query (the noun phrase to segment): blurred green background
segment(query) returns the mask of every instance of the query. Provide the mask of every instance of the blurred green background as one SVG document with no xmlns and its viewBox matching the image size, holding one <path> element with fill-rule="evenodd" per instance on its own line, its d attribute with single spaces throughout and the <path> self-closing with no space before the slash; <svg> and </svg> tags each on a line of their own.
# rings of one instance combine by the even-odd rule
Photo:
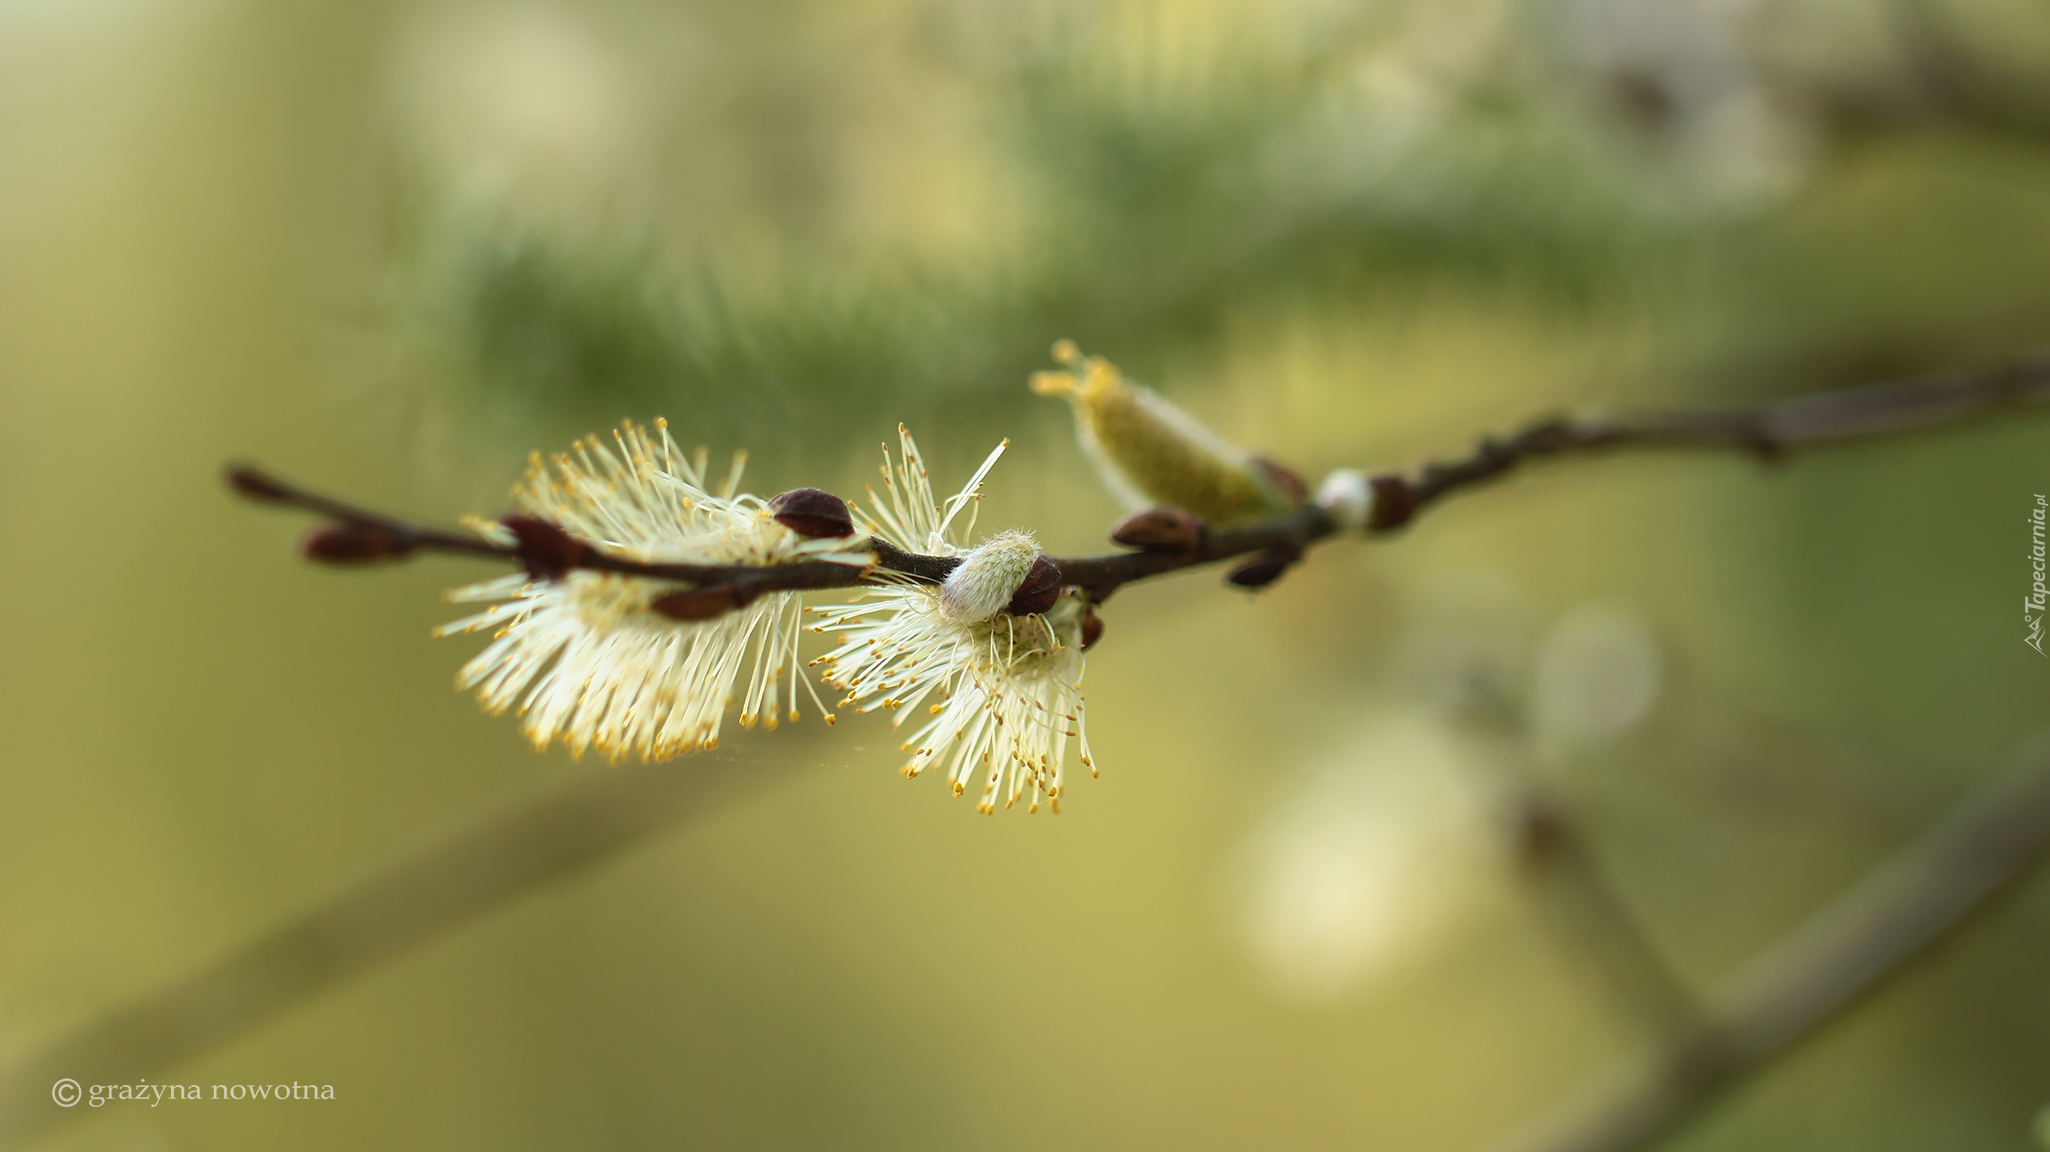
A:
<svg viewBox="0 0 2050 1152">
<path fill-rule="evenodd" d="M 981 524 L 1030 526 L 1053 552 L 1095 551 L 1116 512 L 1074 445 L 1064 408 L 1024 390 L 1054 337 L 1071 336 L 1232 436 L 1304 469 L 1414 463 L 1558 406 L 1731 402 L 1973 361 L 2040 342 L 2050 327 L 2050 14 L 2020 0 L 1925 5 L 1795 0 L 1025 0 L 259 4 L 227 0 L 0 0 L 0 437 L 9 561 L 0 572 L 0 1064 L 172 979 L 409 850 L 604 764 L 539 754 L 449 688 L 475 641 L 427 639 L 476 565 L 435 560 L 368 574 L 314 570 L 294 558 L 297 519 L 233 504 L 216 479 L 224 459 L 252 457 L 309 484 L 436 520 L 499 510 L 528 450 L 660 413 L 687 443 L 753 450 L 752 489 L 859 488 L 898 421 L 912 425 L 945 488 L 1008 435 Z M 2050 484 L 2050 427 L 2024 419 L 1784 463 L 1667 454 L 1545 467 L 1446 505 L 1390 543 L 1333 543 L 1259 598 L 1194 574 L 1118 595 L 1086 683 L 1101 777 L 1072 786 L 1063 817 L 979 816 L 932 778 L 907 783 L 879 718 L 731 736 L 714 756 L 764 763 L 764 786 L 610 864 L 469 925 L 158 1081 L 332 1083 L 332 1103 L 109 1105 L 46 1142 L 50 1148 L 1473 1148 L 1646 1047 L 1505 863 L 1490 804 L 1508 780 L 1538 778 L 1575 806 L 1623 897 L 1687 978 L 1712 987 L 2000 767 L 2044 723 L 2048 667 L 2020 642 L 2028 507 Z M 1686 1149 L 2023 1149 L 2050 1093 L 2050 890 L 2040 885 L 1675 1143 Z"/>
</svg>

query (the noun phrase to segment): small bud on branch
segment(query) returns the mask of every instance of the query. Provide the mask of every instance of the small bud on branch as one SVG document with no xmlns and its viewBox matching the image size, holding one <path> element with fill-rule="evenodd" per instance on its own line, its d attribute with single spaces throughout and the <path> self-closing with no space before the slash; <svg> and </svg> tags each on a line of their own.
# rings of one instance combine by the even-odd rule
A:
<svg viewBox="0 0 2050 1152">
<path fill-rule="evenodd" d="M 591 546 L 577 539 L 555 524 L 537 517 L 516 515 L 503 518 L 499 523 L 518 539 L 518 555 L 529 574 L 538 580 L 559 579 L 570 570 L 588 566 L 593 554 Z"/>
<path fill-rule="evenodd" d="M 1060 567 L 1049 557 L 1042 553 L 1035 558 L 1032 566 L 1007 606 L 1006 611 L 1013 616 L 1042 614 L 1050 610 L 1059 597 L 1062 587 L 1062 573 Z"/>
<path fill-rule="evenodd" d="M 1192 553 L 1200 546 L 1206 525 L 1201 517 L 1178 508 L 1160 507 L 1133 513 L 1117 523 L 1111 530 L 1110 538 L 1113 542 L 1135 548 L 1164 550 L 1180 554 Z"/>
<path fill-rule="evenodd" d="M 1386 531 L 1405 525 L 1415 513 L 1419 502 L 1416 490 L 1399 476 L 1382 474 L 1368 478 L 1371 497 L 1365 526 L 1368 531 Z M 1492 443 L 1484 440 L 1482 444 L 1484 452 Z"/>
<path fill-rule="evenodd" d="M 416 545 L 413 540 L 382 525 L 353 523 L 317 530 L 308 536 L 302 546 L 302 552 L 310 559 L 331 564 L 367 564 L 402 559 L 410 555 Z"/>
<path fill-rule="evenodd" d="M 224 477 L 232 489 L 246 498 L 260 502 L 294 502 L 292 490 L 276 481 L 265 473 L 249 465 L 230 465 L 224 471 Z"/>
<path fill-rule="evenodd" d="M 1269 549 L 1233 568 L 1227 576 L 1227 582 L 1238 587 L 1250 589 L 1264 588 L 1274 582 L 1301 557 L 1301 549 L 1287 546 L 1278 546 Z"/>
<path fill-rule="evenodd" d="M 809 539 L 851 536 L 855 531 L 849 506 L 839 497 L 817 488 L 799 488 L 779 494 L 768 502 L 769 509 L 777 522 Z"/>
<path fill-rule="evenodd" d="M 1093 604 L 1085 608 L 1080 630 L 1081 646 L 1085 651 L 1101 639 L 1105 626 L 1102 617 Z"/>
</svg>

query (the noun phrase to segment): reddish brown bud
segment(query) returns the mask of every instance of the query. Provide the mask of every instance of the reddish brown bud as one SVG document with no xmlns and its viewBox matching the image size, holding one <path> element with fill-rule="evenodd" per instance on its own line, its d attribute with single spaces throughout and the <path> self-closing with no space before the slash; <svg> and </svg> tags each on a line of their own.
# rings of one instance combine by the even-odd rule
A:
<svg viewBox="0 0 2050 1152">
<path fill-rule="evenodd" d="M 1262 457 L 1254 456 L 1251 462 L 1284 498 L 1290 507 L 1298 507 L 1306 501 L 1308 490 L 1305 482 L 1300 475 L 1288 467 Z"/>
<path fill-rule="evenodd" d="M 681 590 L 664 595 L 652 601 L 649 606 L 655 612 L 678 621 L 701 621 L 715 618 L 742 606 L 736 589 L 731 584 L 717 584 L 708 586 Z"/>
<path fill-rule="evenodd" d="M 1038 555 L 1023 582 L 1013 596 L 1007 608 L 1011 615 L 1027 615 L 1043 613 L 1051 609 L 1059 597 L 1062 586 L 1062 571 L 1046 554 Z"/>
<path fill-rule="evenodd" d="M 1081 648 L 1086 650 L 1094 645 L 1102 636 L 1104 629 L 1104 622 L 1093 604 L 1085 608 L 1081 626 Z"/>
<path fill-rule="evenodd" d="M 307 537 L 302 546 L 303 553 L 310 559 L 332 564 L 355 564 L 380 562 L 404 558 L 414 550 L 417 542 L 385 526 L 361 523 L 351 523 L 317 530 Z"/>
<path fill-rule="evenodd" d="M 230 487 L 245 498 L 265 502 L 279 502 L 290 498 L 291 492 L 267 474 L 251 465 L 231 465 L 225 470 L 224 477 Z"/>
<path fill-rule="evenodd" d="M 1276 580 L 1302 555 L 1299 549 L 1287 546 L 1279 546 L 1265 550 L 1234 568 L 1227 576 L 1228 583 L 1245 588 L 1262 588 Z"/>
<path fill-rule="evenodd" d="M 1399 476 L 1391 474 L 1380 474 L 1368 478 L 1372 494 L 1371 510 L 1366 525 L 1368 531 L 1384 530 L 1400 526 L 1408 522 L 1416 508 L 1415 491 L 1409 483 Z"/>
<path fill-rule="evenodd" d="M 509 516 L 499 522 L 516 536 L 523 565 L 534 579 L 558 579 L 568 571 L 583 564 L 590 555 L 590 547 L 553 523 L 532 516 Z"/>
<path fill-rule="evenodd" d="M 1200 545 L 1206 524 L 1202 517 L 1178 508 L 1158 507 L 1131 514 L 1113 526 L 1110 537 L 1113 542 L 1135 548 L 1169 550 L 1179 553 L 1194 552 Z"/>
<path fill-rule="evenodd" d="M 845 501 L 829 492 L 814 488 L 800 488 L 781 493 L 768 501 L 768 507 L 777 521 L 794 532 L 810 538 L 830 538 L 850 535 L 854 530 L 851 514 Z"/>
</svg>

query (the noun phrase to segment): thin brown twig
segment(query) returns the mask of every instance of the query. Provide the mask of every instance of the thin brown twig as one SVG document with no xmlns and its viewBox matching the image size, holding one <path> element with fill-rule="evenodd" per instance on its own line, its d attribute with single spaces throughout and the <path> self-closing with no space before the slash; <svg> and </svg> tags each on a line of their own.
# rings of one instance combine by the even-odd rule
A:
<svg viewBox="0 0 2050 1152">
<path fill-rule="evenodd" d="M 1457 492 L 1493 481 L 1527 460 L 1637 448 L 1737 449 L 1770 461 L 1794 450 L 1946 425 L 2008 409 L 2050 403 L 2050 354 L 2039 353 L 1996 364 L 1865 386 L 1800 395 L 1751 405 L 1689 411 L 1546 417 L 1503 439 L 1484 437 L 1463 460 L 1423 465 L 1412 477 L 1392 472 L 1374 477 L 1376 504 L 1368 528 L 1379 534 L 1408 525 L 1418 512 Z M 934 583 L 944 580 L 958 560 L 904 552 L 877 538 L 850 544 L 877 555 L 875 568 L 819 561 L 770 566 L 708 566 L 639 562 L 583 541 L 573 557 L 552 556 L 540 563 L 527 540 L 509 546 L 418 525 L 306 491 L 245 464 L 227 470 L 229 485 L 251 499 L 309 510 L 342 524 L 361 525 L 386 535 L 392 559 L 422 550 L 501 558 L 541 571 L 554 563 L 734 590 L 736 607 L 767 591 L 851 588 L 877 581 L 876 570 Z M 1080 588 L 1099 604 L 1127 583 L 1252 554 L 1279 553 L 1286 561 L 1338 529 L 1322 508 L 1309 504 L 1256 523 L 1207 528 L 1194 549 L 1153 549 L 1056 559 L 1064 586 Z"/>
<path fill-rule="evenodd" d="M 1992 364 L 1944 371 L 1896 381 L 1798 395 L 1751 405 L 1685 411 L 1551 417 L 1534 422 L 1505 440 L 1485 439 L 1463 460 L 1425 465 L 1414 478 L 1392 477 L 1395 497 L 1381 512 L 1379 528 L 1399 527 L 1420 510 L 1456 492 L 1493 480 L 1527 460 L 1630 448 L 1736 449 L 1770 462 L 1797 450 L 1937 427 L 2008 410 L 2050 404 L 2050 353 L 2039 352 Z"/>
<path fill-rule="evenodd" d="M 1627 1152 L 1648 1147 L 1683 1127 L 1736 1086 L 1849 1012 L 1990 909 L 1996 897 L 2014 889 L 2050 851 L 2050 740 L 2038 740 L 2015 772 L 1971 795 L 1920 838 L 1778 945 L 1708 1008 L 1698 1024 L 1644 1067 L 1597 1091 L 1502 1147 L 1515 1152 Z"/>
<path fill-rule="evenodd" d="M 494 558 L 544 571 L 551 568 L 582 568 L 706 586 L 728 585 L 738 591 L 737 604 L 769 591 L 805 591 L 855 587 L 879 582 L 878 571 L 927 583 L 941 583 L 959 562 L 958 557 L 910 554 L 877 537 L 850 540 L 848 551 L 873 553 L 877 562 L 870 566 L 812 560 L 772 566 L 722 566 L 643 562 L 609 552 L 602 546 L 580 541 L 574 556 L 538 556 L 528 540 L 508 545 L 415 524 L 300 488 L 251 465 L 241 464 L 226 469 L 228 485 L 253 500 L 314 512 L 338 523 L 374 529 L 383 536 L 385 550 L 374 560 L 394 560 L 422 551 Z M 1306 505 L 1290 513 L 1253 524 L 1208 530 L 1193 551 L 1156 550 L 1053 559 L 1062 571 L 1062 585 L 1083 588 L 1099 603 L 1127 582 L 1283 546 L 1299 548 L 1332 532 L 1333 526 L 1321 509 Z"/>
</svg>

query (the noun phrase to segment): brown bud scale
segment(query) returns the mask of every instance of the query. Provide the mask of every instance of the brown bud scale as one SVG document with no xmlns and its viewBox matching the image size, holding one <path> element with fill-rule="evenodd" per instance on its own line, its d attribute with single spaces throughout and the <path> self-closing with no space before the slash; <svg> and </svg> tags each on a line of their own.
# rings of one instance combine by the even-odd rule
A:
<svg viewBox="0 0 2050 1152">
<path fill-rule="evenodd" d="M 1391 529 L 1407 523 L 1416 509 L 1416 495 L 1411 485 L 1400 476 L 1389 474 L 1381 474 L 1368 478 L 1373 498 L 1366 528 L 1370 531 Z"/>
<path fill-rule="evenodd" d="M 1093 604 L 1085 608 L 1081 629 L 1081 647 L 1085 651 L 1094 645 L 1102 636 L 1105 623 Z"/>
<path fill-rule="evenodd" d="M 1058 599 L 1062 588 L 1062 571 L 1049 557 L 1043 553 L 1038 555 L 1023 582 L 1013 596 L 1007 608 L 1008 612 L 1015 616 L 1038 614 L 1050 610 Z"/>
<path fill-rule="evenodd" d="M 1274 582 L 1302 555 L 1299 548 L 1279 546 L 1265 550 L 1231 570 L 1227 577 L 1229 583 L 1236 586 L 1251 589 L 1264 587 Z"/>
<path fill-rule="evenodd" d="M 1113 542 L 1130 547 L 1166 550 L 1182 553 L 1193 552 L 1200 546 L 1206 525 L 1203 518 L 1185 510 L 1171 507 L 1156 507 L 1131 514 L 1118 522 L 1112 529 L 1110 537 Z"/>
<path fill-rule="evenodd" d="M 776 521 L 796 533 L 811 538 L 831 538 L 852 535 L 854 528 L 851 513 L 845 501 L 829 492 L 814 488 L 799 488 L 779 494 L 768 501 L 768 507 Z"/>
<path fill-rule="evenodd" d="M 415 549 L 416 543 L 383 526 L 368 524 L 347 524 L 318 530 L 308 536 L 301 547 L 307 558 L 330 564 L 364 564 L 403 559 Z"/>
<path fill-rule="evenodd" d="M 233 465 L 226 470 L 225 478 L 230 487 L 246 498 L 259 501 L 274 502 L 288 499 L 290 492 L 261 470 L 249 465 Z"/>
<path fill-rule="evenodd" d="M 519 515 L 506 517 L 499 522 L 517 537 L 520 557 L 525 568 L 536 579 L 558 579 L 570 570 L 583 564 L 590 556 L 590 547 L 555 524 L 536 517 Z"/>
<path fill-rule="evenodd" d="M 1308 493 L 1307 485 L 1303 478 L 1294 470 L 1264 457 L 1254 456 L 1251 462 L 1283 497 L 1289 507 L 1298 507 L 1306 501 Z"/>
</svg>

